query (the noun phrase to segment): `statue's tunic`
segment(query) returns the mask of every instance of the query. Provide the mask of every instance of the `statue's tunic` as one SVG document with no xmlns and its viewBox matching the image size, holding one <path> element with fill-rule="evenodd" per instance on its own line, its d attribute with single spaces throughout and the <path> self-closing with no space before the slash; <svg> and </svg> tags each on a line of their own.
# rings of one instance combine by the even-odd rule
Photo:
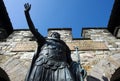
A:
<svg viewBox="0 0 120 81">
<path fill-rule="evenodd" d="M 70 55 L 67 55 L 69 52 L 70 51 L 67 46 L 64 42 L 60 40 L 49 39 L 47 40 L 46 41 L 46 42 L 42 47 L 38 57 L 33 65 L 33 67 L 30 74 L 29 73 L 29 78 L 25 81 L 74 81 L 69 69 L 69 65 L 68 61 L 70 60 L 68 56 Z"/>
</svg>

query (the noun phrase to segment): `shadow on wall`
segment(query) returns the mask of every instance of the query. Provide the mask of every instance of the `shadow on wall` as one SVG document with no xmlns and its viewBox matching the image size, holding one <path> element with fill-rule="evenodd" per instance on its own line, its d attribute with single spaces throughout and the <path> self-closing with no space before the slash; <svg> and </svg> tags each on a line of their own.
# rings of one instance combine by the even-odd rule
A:
<svg viewBox="0 0 120 81">
<path fill-rule="evenodd" d="M 87 76 L 87 81 L 102 81 L 92 76 Z M 108 79 L 106 77 L 102 76 L 103 81 L 108 81 Z"/>
<path fill-rule="evenodd" d="M 6 72 L 0 67 L 0 81 L 10 81 L 10 80 Z"/>
</svg>

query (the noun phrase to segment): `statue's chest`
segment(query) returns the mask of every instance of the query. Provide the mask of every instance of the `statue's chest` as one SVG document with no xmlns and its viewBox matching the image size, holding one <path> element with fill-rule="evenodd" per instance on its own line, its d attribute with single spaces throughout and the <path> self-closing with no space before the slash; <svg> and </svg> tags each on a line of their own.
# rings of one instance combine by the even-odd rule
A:
<svg viewBox="0 0 120 81">
<path fill-rule="evenodd" d="M 42 47 L 41 52 L 43 54 L 49 54 L 56 55 L 65 54 L 66 49 L 65 46 L 58 42 L 51 41 L 53 42 L 50 41 L 46 42 L 46 44 Z"/>
<path fill-rule="evenodd" d="M 51 40 L 49 43 L 49 41 L 45 43 L 41 49 L 41 52 L 39 53 L 40 57 L 38 58 L 43 58 L 44 59 L 51 60 L 49 59 L 53 60 L 66 61 L 66 53 L 67 55 L 66 51 L 66 47 L 62 44 L 58 42 L 53 42 L 55 41 L 51 42 Z"/>
</svg>

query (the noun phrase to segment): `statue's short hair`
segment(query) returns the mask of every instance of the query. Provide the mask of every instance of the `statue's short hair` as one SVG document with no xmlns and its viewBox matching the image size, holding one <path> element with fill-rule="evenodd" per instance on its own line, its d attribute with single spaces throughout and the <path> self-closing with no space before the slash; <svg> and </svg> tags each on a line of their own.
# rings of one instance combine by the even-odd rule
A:
<svg viewBox="0 0 120 81">
<path fill-rule="evenodd" d="M 51 37 L 55 38 L 60 39 L 60 34 L 57 32 L 53 32 L 50 34 L 50 38 Z"/>
</svg>

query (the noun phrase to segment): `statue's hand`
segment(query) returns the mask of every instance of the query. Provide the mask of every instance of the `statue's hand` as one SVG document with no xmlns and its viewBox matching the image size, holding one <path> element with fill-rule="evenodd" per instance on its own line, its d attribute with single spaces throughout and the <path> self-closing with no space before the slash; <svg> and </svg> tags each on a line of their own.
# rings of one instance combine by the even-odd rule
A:
<svg viewBox="0 0 120 81">
<path fill-rule="evenodd" d="M 27 3 L 25 3 L 24 8 L 25 6 L 25 11 L 28 12 L 29 12 L 31 8 L 31 4 Z"/>
</svg>

